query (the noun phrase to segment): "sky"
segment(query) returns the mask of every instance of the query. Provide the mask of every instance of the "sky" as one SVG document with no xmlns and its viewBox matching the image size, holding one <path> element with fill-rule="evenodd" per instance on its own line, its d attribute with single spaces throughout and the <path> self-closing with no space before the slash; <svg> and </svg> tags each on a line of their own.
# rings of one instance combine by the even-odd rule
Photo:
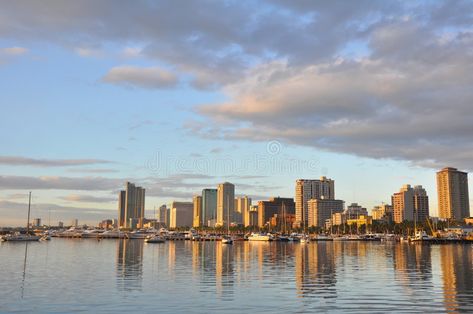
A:
<svg viewBox="0 0 473 314">
<path fill-rule="evenodd" d="M 473 1 L 178 1 L 114 1 L 110 0 L 56 1 L 0 1 L 0 226 L 25 225 L 29 190 L 33 192 L 32 217 L 41 217 L 44 223 L 68 222 L 75 217 L 82 223 L 96 224 L 98 220 L 117 217 L 117 194 L 127 179 L 146 188 L 146 215 L 152 218 L 153 208 L 177 200 L 189 200 L 203 189 L 228 181 L 236 184 L 236 195 L 250 195 L 254 202 L 274 196 L 293 197 L 296 178 L 316 179 L 323 175 L 335 180 L 336 198 L 358 203 L 370 209 L 381 202 L 389 203 L 392 194 L 404 184 L 423 185 L 428 192 L 432 216 L 437 214 L 436 171 L 448 165 L 469 172 L 473 167 Z"/>
</svg>

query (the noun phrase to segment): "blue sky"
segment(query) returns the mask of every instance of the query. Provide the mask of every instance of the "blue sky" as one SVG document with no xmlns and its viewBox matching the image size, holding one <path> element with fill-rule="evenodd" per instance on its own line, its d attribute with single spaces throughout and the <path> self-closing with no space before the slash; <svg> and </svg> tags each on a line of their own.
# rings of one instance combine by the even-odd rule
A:
<svg viewBox="0 0 473 314">
<path fill-rule="evenodd" d="M 436 215 L 435 171 L 447 165 L 470 171 L 473 158 L 471 92 L 473 55 L 472 7 L 470 2 L 366 2 L 348 3 L 343 1 L 317 2 L 268 1 L 188 2 L 186 7 L 174 1 L 120 3 L 105 1 L 50 2 L 18 1 L 2 3 L 0 18 L 0 105 L 2 109 L 0 167 L 0 225 L 24 224 L 28 191 L 33 190 L 33 216 L 45 219 L 51 214 L 52 223 L 78 218 L 81 222 L 91 223 L 116 216 L 116 193 L 128 179 L 147 188 L 146 208 L 151 216 L 153 207 L 176 200 L 190 200 L 192 195 L 223 181 L 235 182 L 237 194 L 248 194 L 258 201 L 276 195 L 293 197 L 295 179 L 327 176 L 336 180 L 336 196 L 348 203 L 357 202 L 369 208 L 382 202 L 390 202 L 390 196 L 404 184 L 423 185 L 429 193 L 432 214 Z"/>
</svg>

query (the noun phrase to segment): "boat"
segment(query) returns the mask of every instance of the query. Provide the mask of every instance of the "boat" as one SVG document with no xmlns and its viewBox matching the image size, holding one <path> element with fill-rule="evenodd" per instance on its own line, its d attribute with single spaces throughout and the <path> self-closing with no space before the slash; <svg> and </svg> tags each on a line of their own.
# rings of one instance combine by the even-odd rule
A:
<svg viewBox="0 0 473 314">
<path fill-rule="evenodd" d="M 433 239 L 428 235 L 427 234 L 424 230 L 418 230 L 413 237 L 410 237 L 407 239 L 411 242 L 416 242 L 429 241 Z"/>
<path fill-rule="evenodd" d="M 134 231 L 128 233 L 128 238 L 131 239 L 146 239 L 147 237 L 156 235 L 158 232 L 157 230 L 153 229 L 142 229 Z"/>
<path fill-rule="evenodd" d="M 163 243 L 165 242 L 165 238 L 161 236 L 155 235 L 153 236 L 148 236 L 145 240 L 146 243 Z"/>
<path fill-rule="evenodd" d="M 31 206 L 31 192 L 29 192 L 28 214 L 27 219 L 27 223 L 26 234 L 22 234 L 18 232 L 13 234 L 6 235 L 1 238 L 1 241 L 16 241 L 20 242 L 29 241 L 39 241 L 41 237 L 42 236 L 31 235 L 29 231 L 30 231 L 30 223 L 29 225 Z"/>
<path fill-rule="evenodd" d="M 312 240 L 317 241 L 331 241 L 334 239 L 332 238 L 334 237 L 323 234 L 319 234 Z"/>
<path fill-rule="evenodd" d="M 221 241 L 223 245 L 224 244 L 233 244 L 233 239 L 231 237 L 227 236 L 223 236 Z"/>
<path fill-rule="evenodd" d="M 121 239 L 126 237 L 126 233 L 122 231 L 116 230 L 108 230 L 100 234 L 100 238 L 105 239 L 114 239 L 119 238 Z"/>
<path fill-rule="evenodd" d="M 309 236 L 305 235 L 304 235 L 300 238 L 300 242 L 301 244 L 310 242 L 310 240 Z"/>
<path fill-rule="evenodd" d="M 249 241 L 271 241 L 273 240 L 272 235 L 268 234 L 255 233 L 251 233 L 251 235 L 247 237 Z"/>
<path fill-rule="evenodd" d="M 82 233 L 82 238 L 98 238 L 106 231 L 98 229 L 94 229 L 92 230 L 87 230 Z"/>
</svg>

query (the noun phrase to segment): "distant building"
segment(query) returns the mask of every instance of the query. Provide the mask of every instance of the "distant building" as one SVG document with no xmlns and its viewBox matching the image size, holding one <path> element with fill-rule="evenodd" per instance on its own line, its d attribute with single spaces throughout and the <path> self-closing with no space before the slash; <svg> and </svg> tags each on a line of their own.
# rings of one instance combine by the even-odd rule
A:
<svg viewBox="0 0 473 314">
<path fill-rule="evenodd" d="M 229 223 L 235 222 L 235 186 L 228 182 L 224 182 L 226 183 L 219 184 L 217 188 L 217 219 L 216 226 L 225 226 Z"/>
<path fill-rule="evenodd" d="M 202 196 L 198 195 L 197 195 L 193 197 L 193 226 L 194 228 L 198 228 L 202 226 L 201 223 L 202 202 Z"/>
<path fill-rule="evenodd" d="M 283 228 L 285 223 L 288 230 L 291 226 L 292 220 L 290 215 L 295 215 L 295 207 L 294 198 L 289 198 L 273 197 L 266 201 L 258 201 L 258 227 L 264 227 L 267 225 L 274 227 Z"/>
<path fill-rule="evenodd" d="M 393 221 L 396 223 L 401 223 L 404 221 L 414 221 L 414 218 L 416 221 L 423 222 L 429 215 L 429 205 L 428 198 L 427 194 L 425 190 L 422 186 L 415 186 L 413 189 L 408 183 L 401 188 L 399 192 L 395 193 L 392 197 L 393 213 Z"/>
<path fill-rule="evenodd" d="M 371 213 L 373 218 L 373 220 L 382 221 L 389 223 L 393 221 L 393 207 L 390 205 L 386 204 L 383 204 L 376 206 L 372 209 Z"/>
<path fill-rule="evenodd" d="M 364 208 L 356 203 L 352 203 L 351 205 L 347 206 L 346 211 L 345 209 L 344 213 L 347 217 L 347 219 L 351 219 L 356 218 L 362 215 L 367 216 L 368 214 L 368 212 L 366 208 Z"/>
<path fill-rule="evenodd" d="M 214 227 L 216 223 L 217 213 L 217 189 L 202 189 L 202 201 L 201 222 L 202 226 Z"/>
<path fill-rule="evenodd" d="M 129 182 L 125 182 L 126 189 L 119 192 L 119 206 L 118 211 L 119 217 L 118 219 L 120 224 L 119 227 L 121 228 L 136 229 L 141 224 L 144 218 L 145 204 L 145 189 L 134 184 Z"/>
<path fill-rule="evenodd" d="M 318 180 L 314 180 L 300 179 L 296 180 L 295 205 L 296 225 L 302 227 L 307 226 L 308 222 L 308 201 L 312 199 L 327 199 L 331 200 L 335 199 L 334 181 L 325 177 L 322 177 Z"/>
<path fill-rule="evenodd" d="M 366 225 L 368 226 L 372 224 L 372 217 L 370 216 L 361 215 L 356 218 L 352 219 L 347 219 L 347 224 L 350 225 L 357 225 L 357 227 L 364 225 Z"/>
<path fill-rule="evenodd" d="M 36 218 L 34 219 L 33 220 L 33 227 L 40 227 L 42 226 L 41 222 L 41 218 Z"/>
<path fill-rule="evenodd" d="M 254 227 L 258 226 L 258 205 L 253 205 L 250 207 L 249 216 L 249 225 L 247 226 Z"/>
<path fill-rule="evenodd" d="M 61 221 L 58 222 L 58 227 L 61 228 L 65 227 L 64 226 L 64 223 Z"/>
<path fill-rule="evenodd" d="M 166 226 L 169 226 L 169 211 L 168 207 L 164 204 L 160 206 L 158 210 L 158 214 L 157 221 L 162 224 Z"/>
<path fill-rule="evenodd" d="M 346 224 L 347 220 L 346 214 L 338 212 L 333 214 L 332 215 L 331 225 L 336 226 L 342 225 Z"/>
<path fill-rule="evenodd" d="M 324 227 L 326 220 L 330 220 L 333 214 L 338 213 L 342 213 L 344 208 L 344 201 L 340 200 L 324 199 L 313 199 L 308 201 L 308 227 Z"/>
<path fill-rule="evenodd" d="M 438 213 L 439 211 L 439 217 L 445 219 L 450 219 L 460 221 L 470 216 L 470 214 L 468 184 L 468 174 L 465 172 L 459 171 L 455 168 L 447 167 L 438 172 L 437 173 Z"/>
<path fill-rule="evenodd" d="M 248 196 L 244 196 L 242 197 L 238 197 L 236 200 L 236 210 L 242 218 L 241 222 L 245 228 L 246 227 L 250 226 L 250 209 L 252 205 L 252 200 Z"/>
<path fill-rule="evenodd" d="M 76 227 L 77 229 L 78 225 L 78 219 L 72 219 L 71 224 L 72 227 Z"/>
<path fill-rule="evenodd" d="M 172 202 L 170 213 L 170 223 L 169 228 L 188 227 L 192 226 L 193 220 L 193 208 L 194 206 L 192 202 Z"/>
</svg>

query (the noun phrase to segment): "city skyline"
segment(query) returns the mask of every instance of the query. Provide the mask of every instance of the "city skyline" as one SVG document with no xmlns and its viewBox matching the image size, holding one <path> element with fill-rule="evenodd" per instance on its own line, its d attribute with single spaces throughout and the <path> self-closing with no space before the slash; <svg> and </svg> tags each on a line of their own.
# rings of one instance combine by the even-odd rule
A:
<svg viewBox="0 0 473 314">
<path fill-rule="evenodd" d="M 429 213 L 439 217 L 435 172 L 449 166 L 468 172 L 473 171 L 472 80 L 473 67 L 471 17 L 472 4 L 468 2 L 352 2 L 324 1 L 312 3 L 284 1 L 240 2 L 194 2 L 184 6 L 174 2 L 93 2 L 61 3 L 46 1 L 3 1 L 0 16 L 0 106 L 4 118 L 0 126 L 2 149 L 0 156 L 0 226 L 23 226 L 28 191 L 33 191 L 32 216 L 56 222 L 76 219 L 88 224 L 115 216 L 117 194 L 127 180 L 146 188 L 146 216 L 150 216 L 155 206 L 192 200 L 193 193 L 228 180 L 237 186 L 238 195 L 248 195 L 254 203 L 274 197 L 294 197 L 294 181 L 300 178 L 330 177 L 337 182 L 337 199 L 360 204 L 369 209 L 389 201 L 392 194 L 405 184 L 422 185 L 429 196 Z"/>
</svg>

